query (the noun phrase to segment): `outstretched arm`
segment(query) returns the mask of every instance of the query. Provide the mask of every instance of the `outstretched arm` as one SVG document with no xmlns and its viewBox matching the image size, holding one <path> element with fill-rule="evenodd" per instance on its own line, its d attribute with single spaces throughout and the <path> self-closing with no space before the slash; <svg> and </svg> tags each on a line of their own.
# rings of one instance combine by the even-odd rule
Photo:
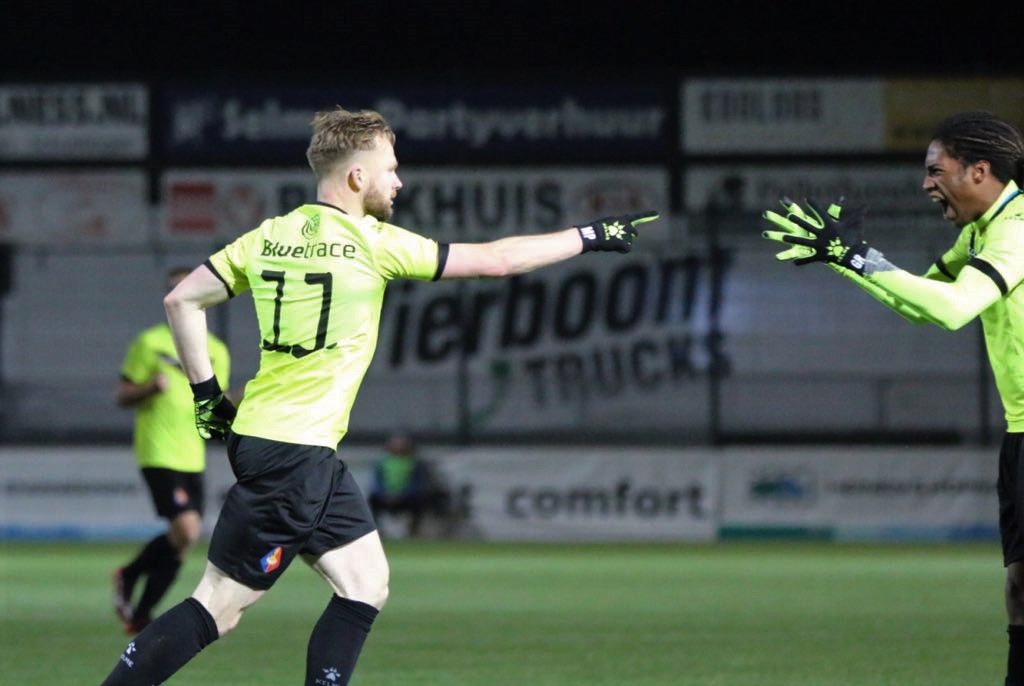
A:
<svg viewBox="0 0 1024 686">
<path fill-rule="evenodd" d="M 833 270 L 847 278 L 878 301 L 912 323 L 918 324 L 935 322 L 918 309 L 902 301 L 878 286 L 852 271 L 836 265 L 829 265 Z"/>
<path fill-rule="evenodd" d="M 659 215 L 654 210 L 631 214 L 606 217 L 578 226 L 546 234 L 508 237 L 485 243 L 472 244 L 458 243 L 450 245 L 446 263 L 440 278 L 501 277 L 524 273 L 566 260 L 583 252 L 594 251 L 630 252 L 639 225 L 657 219 Z"/>
<path fill-rule="evenodd" d="M 579 234 L 574 228 L 552 233 L 529 236 L 513 236 L 486 243 L 456 243 L 450 245 L 447 261 L 441 279 L 457 278 L 488 277 L 495 278 L 524 273 L 568 259 L 582 252 L 582 242 Z"/>
<path fill-rule="evenodd" d="M 912 321 L 927 321 L 950 330 L 961 328 L 1002 296 L 1005 287 L 997 284 L 1003 280 L 994 268 L 980 260 L 968 262 L 953 281 L 938 280 L 937 273 L 931 270 L 924 277 L 911 274 L 897 267 L 864 241 L 860 227 L 863 211 L 850 214 L 843 211 L 839 203 L 833 203 L 825 212 L 809 201 L 807 210 L 787 199 L 783 199 L 785 215 L 769 210 L 763 216 L 779 230 L 763 231 L 763 237 L 794 246 L 775 256 L 781 260 L 791 260 L 798 265 L 821 261 L 851 279 L 878 300 Z"/>
<path fill-rule="evenodd" d="M 928 320 L 948 330 L 958 329 L 965 325 L 998 300 L 1003 294 L 990 276 L 969 264 L 962 269 L 954 282 L 948 283 L 910 274 L 881 258 L 877 265 L 864 277 L 871 285 L 915 308 Z"/>
</svg>

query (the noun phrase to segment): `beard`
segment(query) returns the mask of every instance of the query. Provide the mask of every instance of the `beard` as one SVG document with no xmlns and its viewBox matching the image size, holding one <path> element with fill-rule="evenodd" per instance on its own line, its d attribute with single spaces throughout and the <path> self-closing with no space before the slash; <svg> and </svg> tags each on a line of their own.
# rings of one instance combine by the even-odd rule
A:
<svg viewBox="0 0 1024 686">
<path fill-rule="evenodd" d="M 376 189 L 374 189 L 368 192 L 364 200 L 364 209 L 366 213 L 380 221 L 386 221 L 390 219 L 393 213 L 392 205 L 389 198 L 383 193 Z"/>
</svg>

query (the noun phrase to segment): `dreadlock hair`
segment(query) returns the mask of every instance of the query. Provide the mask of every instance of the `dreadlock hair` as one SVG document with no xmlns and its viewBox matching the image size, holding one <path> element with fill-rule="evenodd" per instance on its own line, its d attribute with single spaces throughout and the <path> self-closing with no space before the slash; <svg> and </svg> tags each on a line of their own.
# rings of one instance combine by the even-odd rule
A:
<svg viewBox="0 0 1024 686">
<path fill-rule="evenodd" d="M 968 165 L 984 160 L 989 162 L 993 176 L 1005 183 L 1012 180 L 1024 188 L 1024 137 L 1017 127 L 990 112 L 978 110 L 962 112 L 948 117 L 939 124 L 931 139 L 940 143 L 949 155 L 963 164 Z"/>
</svg>

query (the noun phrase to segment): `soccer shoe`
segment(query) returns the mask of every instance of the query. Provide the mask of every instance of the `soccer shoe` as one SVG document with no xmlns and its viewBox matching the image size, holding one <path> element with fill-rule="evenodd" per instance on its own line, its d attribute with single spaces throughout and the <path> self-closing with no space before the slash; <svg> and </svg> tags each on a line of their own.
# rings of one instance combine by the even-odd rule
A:
<svg viewBox="0 0 1024 686">
<path fill-rule="evenodd" d="M 126 592 L 123 572 L 123 568 L 116 568 L 113 574 L 113 603 L 116 616 L 127 625 L 132 622 L 133 614 L 133 610 L 130 598 Z"/>
</svg>

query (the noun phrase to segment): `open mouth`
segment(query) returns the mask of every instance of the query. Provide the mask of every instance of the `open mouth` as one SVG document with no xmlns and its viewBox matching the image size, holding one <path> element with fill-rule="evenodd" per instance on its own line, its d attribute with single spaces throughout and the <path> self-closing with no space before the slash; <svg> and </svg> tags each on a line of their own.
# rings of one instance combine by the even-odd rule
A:
<svg viewBox="0 0 1024 686">
<path fill-rule="evenodd" d="M 947 199 L 941 196 L 932 196 L 931 198 L 934 203 L 939 204 L 941 209 L 944 216 L 948 216 L 950 209 L 950 205 Z"/>
</svg>

